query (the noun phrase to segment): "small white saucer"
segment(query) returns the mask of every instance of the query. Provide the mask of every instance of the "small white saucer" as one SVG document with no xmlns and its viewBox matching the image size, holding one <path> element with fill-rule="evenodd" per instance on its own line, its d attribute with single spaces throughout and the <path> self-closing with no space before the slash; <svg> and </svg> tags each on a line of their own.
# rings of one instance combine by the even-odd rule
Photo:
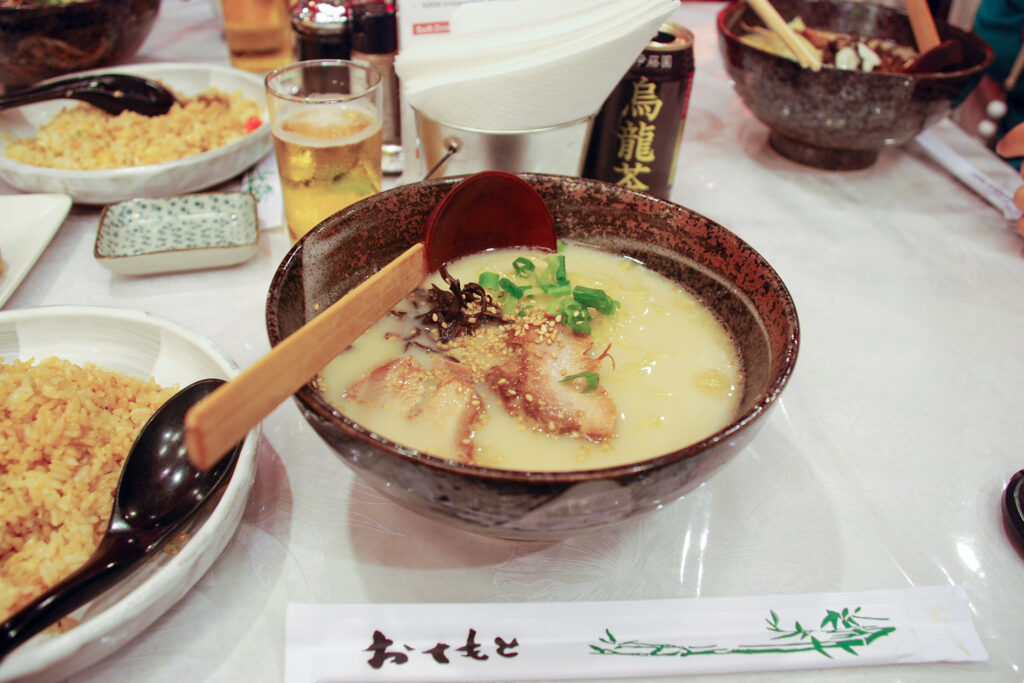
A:
<svg viewBox="0 0 1024 683">
<path fill-rule="evenodd" d="M 189 195 L 156 199 L 134 199 L 106 206 L 102 212 L 93 255 L 101 265 L 119 274 L 137 275 L 212 268 L 241 263 L 254 255 L 258 248 L 259 235 L 255 197 L 249 192 L 232 192 Z"/>
</svg>

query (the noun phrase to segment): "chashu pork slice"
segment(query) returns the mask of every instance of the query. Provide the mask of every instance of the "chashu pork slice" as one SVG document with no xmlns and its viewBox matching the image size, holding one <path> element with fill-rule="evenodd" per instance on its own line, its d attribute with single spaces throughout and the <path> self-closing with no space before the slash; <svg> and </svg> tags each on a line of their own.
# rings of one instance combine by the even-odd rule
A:
<svg viewBox="0 0 1024 683">
<path fill-rule="evenodd" d="M 458 365 L 440 359 L 427 370 L 413 356 L 403 356 L 376 369 L 348 388 L 346 394 L 351 399 L 397 413 L 400 417 L 411 421 L 429 437 L 423 441 L 435 447 L 426 449 L 433 454 L 472 463 L 474 450 L 473 435 L 475 426 L 483 413 L 483 403 L 472 382 Z"/>
<path fill-rule="evenodd" d="M 597 371 L 598 360 L 588 356 L 593 343 L 588 336 L 569 331 L 553 320 L 542 325 L 533 325 L 508 332 L 504 341 L 514 352 L 509 360 L 485 372 L 486 383 L 501 399 L 507 411 L 530 422 L 538 429 L 548 433 L 581 436 L 594 441 L 602 441 L 611 437 L 615 431 L 618 410 L 613 400 L 601 385 L 589 392 L 581 392 L 574 382 L 562 382 L 566 377 L 586 371 Z"/>
</svg>

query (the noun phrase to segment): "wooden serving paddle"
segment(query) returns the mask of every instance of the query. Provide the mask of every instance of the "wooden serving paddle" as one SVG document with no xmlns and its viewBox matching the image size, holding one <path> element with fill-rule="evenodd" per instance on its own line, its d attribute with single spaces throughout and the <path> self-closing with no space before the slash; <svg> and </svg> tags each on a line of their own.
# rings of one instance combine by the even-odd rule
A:
<svg viewBox="0 0 1024 683">
<path fill-rule="evenodd" d="M 190 462 L 202 471 L 211 468 L 242 438 L 277 406 L 316 376 L 328 363 L 425 280 L 439 266 L 458 257 L 491 248 L 523 246 L 555 250 L 556 240 L 552 217 L 544 201 L 528 183 L 513 174 L 497 171 L 486 171 L 463 178 L 442 199 L 425 222 L 423 241 L 414 245 L 271 349 L 265 356 L 189 410 L 185 418 L 185 436 Z"/>
</svg>

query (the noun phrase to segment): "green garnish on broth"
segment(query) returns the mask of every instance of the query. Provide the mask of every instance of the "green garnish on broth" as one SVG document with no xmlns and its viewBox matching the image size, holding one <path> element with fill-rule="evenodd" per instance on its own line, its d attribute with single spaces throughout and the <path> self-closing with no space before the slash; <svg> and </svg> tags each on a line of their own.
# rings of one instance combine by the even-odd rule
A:
<svg viewBox="0 0 1024 683">
<path fill-rule="evenodd" d="M 580 390 L 581 393 L 587 393 L 596 390 L 599 385 L 599 373 L 592 371 L 586 371 L 567 376 L 559 381 L 563 383 L 568 382 L 576 382 L 576 380 L 584 380 L 584 384 Z"/>
<path fill-rule="evenodd" d="M 561 299 L 559 306 L 559 310 L 562 322 L 568 326 L 572 331 L 584 334 L 590 334 L 592 330 L 589 321 L 593 319 L 587 307 L 568 297 Z"/>
<path fill-rule="evenodd" d="M 586 307 L 593 308 L 605 315 L 613 316 L 620 306 L 619 302 L 610 298 L 603 290 L 581 286 L 576 286 L 572 292 L 574 300 Z"/>
<path fill-rule="evenodd" d="M 490 272 L 483 272 L 478 279 L 478 283 L 485 289 L 495 290 L 499 288 L 499 277 L 496 273 Z"/>
<path fill-rule="evenodd" d="M 544 257 L 544 266 L 542 270 L 531 258 L 519 257 L 512 262 L 512 269 L 519 283 L 493 272 L 482 272 L 477 283 L 485 290 L 500 292 L 499 296 L 505 297 L 504 309 L 509 313 L 518 309 L 519 318 L 534 304 L 543 308 L 574 332 L 588 334 L 592 332 L 591 322 L 594 318 L 594 312 L 607 316 L 614 316 L 621 303 L 611 298 L 604 290 L 572 284 L 567 275 L 565 255 L 560 253 Z"/>
<path fill-rule="evenodd" d="M 532 261 L 524 257 L 521 257 L 514 260 L 512 265 L 515 272 L 518 277 L 524 277 L 526 274 L 535 270 L 535 266 Z"/>
<path fill-rule="evenodd" d="M 498 283 L 500 288 L 510 296 L 517 299 L 521 299 L 524 295 L 531 287 L 530 285 L 522 286 L 517 285 L 507 278 L 501 278 Z"/>
</svg>

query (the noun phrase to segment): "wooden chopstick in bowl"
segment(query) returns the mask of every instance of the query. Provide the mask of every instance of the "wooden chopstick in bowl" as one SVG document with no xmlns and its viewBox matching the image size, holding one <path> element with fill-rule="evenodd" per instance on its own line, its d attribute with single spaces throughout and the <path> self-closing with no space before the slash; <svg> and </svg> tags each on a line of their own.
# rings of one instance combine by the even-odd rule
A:
<svg viewBox="0 0 1024 683">
<path fill-rule="evenodd" d="M 769 0 L 746 0 L 747 4 L 754 10 L 770 30 L 774 31 L 793 52 L 801 66 L 816 72 L 822 68 L 822 63 L 818 54 L 809 48 L 807 44 L 799 39 L 796 33 L 792 28 L 781 16 Z"/>
</svg>

